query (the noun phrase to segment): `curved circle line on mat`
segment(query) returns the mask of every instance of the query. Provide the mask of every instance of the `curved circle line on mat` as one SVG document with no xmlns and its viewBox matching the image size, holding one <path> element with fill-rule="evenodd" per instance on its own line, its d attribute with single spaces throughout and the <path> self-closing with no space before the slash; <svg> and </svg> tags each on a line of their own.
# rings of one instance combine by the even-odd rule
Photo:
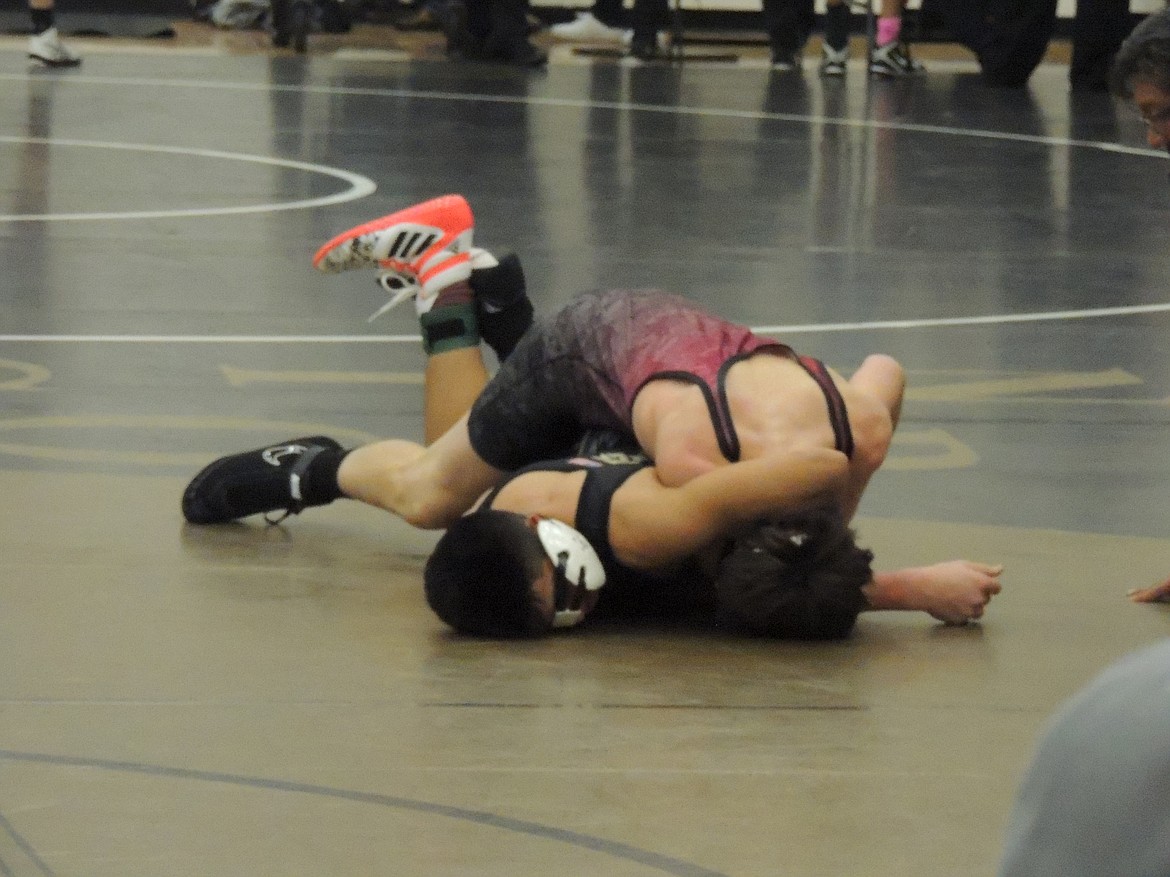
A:
<svg viewBox="0 0 1170 877">
<path fill-rule="evenodd" d="M 393 795 L 332 787 L 307 783 L 147 763 L 0 749 L 0 761 L 19 762 L 110 771 L 125 774 L 136 774 L 165 779 L 199 781 L 278 792 L 294 793 L 456 819 L 537 839 L 562 843 L 637 864 L 672 877 L 728 877 L 724 873 L 682 860 L 625 843 L 566 829 L 484 811 Z"/>
<path fill-rule="evenodd" d="M 149 86 L 179 88 L 205 88 L 254 92 L 282 92 L 458 101 L 473 103 L 498 103 L 585 109 L 605 109 L 743 119 L 755 121 L 771 120 L 924 133 L 942 136 L 956 136 L 1101 150 L 1127 155 L 1167 159 L 1167 154 L 1162 151 L 1104 141 L 1084 140 L 1044 135 L 955 127 L 898 121 L 889 121 L 710 107 L 667 105 L 550 97 L 479 94 L 465 94 L 427 90 L 234 82 L 221 80 L 158 79 L 143 77 L 70 76 L 65 82 L 72 84 Z M 0 74 L 0 79 L 29 80 L 29 75 Z"/>
<path fill-rule="evenodd" d="M 337 168 L 295 160 L 201 148 L 82 140 L 50 137 L 46 138 L 5 135 L 0 135 L 0 143 L 34 144 L 58 147 L 77 147 L 191 156 L 219 160 L 226 160 L 273 166 L 333 177 L 348 184 L 348 188 L 336 193 L 315 198 L 247 205 L 140 211 L 118 211 L 33 214 L 0 214 L 0 222 L 111 220 L 220 216 L 234 214 L 265 213 L 325 206 L 355 200 L 366 196 L 376 191 L 376 184 L 367 177 Z"/>
</svg>

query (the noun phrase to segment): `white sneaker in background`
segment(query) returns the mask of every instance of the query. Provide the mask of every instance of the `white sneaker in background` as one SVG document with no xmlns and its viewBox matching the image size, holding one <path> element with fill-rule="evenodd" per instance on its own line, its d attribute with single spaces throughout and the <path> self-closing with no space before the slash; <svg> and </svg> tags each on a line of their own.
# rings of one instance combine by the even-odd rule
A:
<svg viewBox="0 0 1170 877">
<path fill-rule="evenodd" d="M 822 59 L 819 66 L 819 71 L 822 76 L 838 77 L 846 75 L 849 56 L 849 49 L 848 45 L 839 50 L 835 50 L 826 43 L 822 47 Z"/>
<path fill-rule="evenodd" d="M 669 32 L 665 31 L 658 31 L 656 34 L 656 45 L 659 51 L 665 52 L 669 50 L 671 46 L 671 36 Z M 628 49 L 631 48 L 633 40 L 633 30 L 629 29 L 622 32 L 621 40 L 624 47 Z"/>
<path fill-rule="evenodd" d="M 57 29 L 54 27 L 31 37 L 29 41 L 28 52 L 29 58 L 35 62 L 48 67 L 75 67 L 81 63 L 80 57 L 65 46 L 60 40 Z"/>
<path fill-rule="evenodd" d="M 899 41 L 893 41 L 885 45 L 871 48 L 869 70 L 871 74 L 888 77 L 893 77 L 917 74 L 924 72 L 924 66 L 919 62 L 913 59 L 906 44 Z"/>
<path fill-rule="evenodd" d="M 553 25 L 549 27 L 549 33 L 558 38 L 568 40 L 617 42 L 621 41 L 624 31 L 620 28 L 607 26 L 590 12 L 578 13 L 573 21 Z"/>
</svg>

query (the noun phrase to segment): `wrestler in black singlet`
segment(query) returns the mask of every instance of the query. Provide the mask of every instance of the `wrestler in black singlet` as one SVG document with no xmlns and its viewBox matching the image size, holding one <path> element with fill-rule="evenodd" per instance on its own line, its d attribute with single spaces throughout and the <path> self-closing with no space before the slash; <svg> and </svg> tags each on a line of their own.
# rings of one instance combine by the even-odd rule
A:
<svg viewBox="0 0 1170 877">
<path fill-rule="evenodd" d="M 593 455 L 543 461 L 529 465 L 511 474 L 508 481 L 533 471 L 572 472 L 585 471 L 585 478 L 575 513 L 575 527 L 596 550 L 606 574 L 606 585 L 601 589 L 597 606 L 590 613 L 590 617 L 672 617 L 701 612 L 713 612 L 715 608 L 714 591 L 708 578 L 703 576 L 696 563 L 683 563 L 677 571 L 661 574 L 632 568 L 622 563 L 613 552 L 609 536 L 610 509 L 615 492 L 635 473 L 651 465 L 645 455 L 620 452 L 601 452 Z M 504 484 L 488 493 L 481 508 L 490 508 Z"/>
</svg>

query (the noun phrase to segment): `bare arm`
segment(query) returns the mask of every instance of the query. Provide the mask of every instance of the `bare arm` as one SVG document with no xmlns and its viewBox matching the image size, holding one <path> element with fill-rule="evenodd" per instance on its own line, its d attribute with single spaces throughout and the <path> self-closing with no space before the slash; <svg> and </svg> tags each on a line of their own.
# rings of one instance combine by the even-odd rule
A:
<svg viewBox="0 0 1170 877">
<path fill-rule="evenodd" d="M 863 395 L 864 400 L 850 410 L 858 445 L 851 463 L 851 479 L 842 495 L 842 510 L 846 521 L 852 520 L 870 480 L 885 461 L 894 432 L 898 426 L 905 389 L 905 372 L 897 361 L 886 355 L 876 354 L 867 357 L 848 381 L 851 388 Z"/>
<path fill-rule="evenodd" d="M 896 429 L 899 421 L 905 390 L 906 380 L 904 370 L 898 362 L 890 357 L 882 354 L 874 354 L 867 357 L 849 380 L 853 386 L 880 400 L 889 413 L 893 427 Z"/>
<path fill-rule="evenodd" d="M 862 589 L 872 610 L 910 610 L 923 611 L 948 624 L 962 624 L 981 618 L 988 601 L 1002 589 L 999 579 L 1004 567 L 959 560 L 922 567 L 916 567 L 890 572 L 875 573 L 872 582 Z"/>
<path fill-rule="evenodd" d="M 610 518 L 610 534 L 613 547 L 621 561 L 639 569 L 652 569 L 683 559 L 741 526 L 764 517 L 777 517 L 803 510 L 812 504 L 833 498 L 848 475 L 848 461 L 842 453 L 826 449 L 808 448 L 718 467 L 678 487 L 665 487 L 651 468 L 637 475 L 615 493 Z"/>
</svg>

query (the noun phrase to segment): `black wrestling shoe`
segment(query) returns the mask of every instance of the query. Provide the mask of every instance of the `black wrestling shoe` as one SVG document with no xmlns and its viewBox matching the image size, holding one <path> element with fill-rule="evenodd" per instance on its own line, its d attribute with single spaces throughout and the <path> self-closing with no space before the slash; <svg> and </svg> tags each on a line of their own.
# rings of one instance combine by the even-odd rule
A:
<svg viewBox="0 0 1170 877">
<path fill-rule="evenodd" d="M 284 511 L 283 517 L 298 513 L 308 505 L 301 495 L 301 481 L 312 460 L 323 451 L 340 449 L 341 445 L 329 437 L 316 436 L 296 439 L 276 445 L 220 458 L 202 469 L 185 489 L 182 499 L 182 512 L 187 521 L 194 524 L 224 523 L 255 514 Z"/>
</svg>

